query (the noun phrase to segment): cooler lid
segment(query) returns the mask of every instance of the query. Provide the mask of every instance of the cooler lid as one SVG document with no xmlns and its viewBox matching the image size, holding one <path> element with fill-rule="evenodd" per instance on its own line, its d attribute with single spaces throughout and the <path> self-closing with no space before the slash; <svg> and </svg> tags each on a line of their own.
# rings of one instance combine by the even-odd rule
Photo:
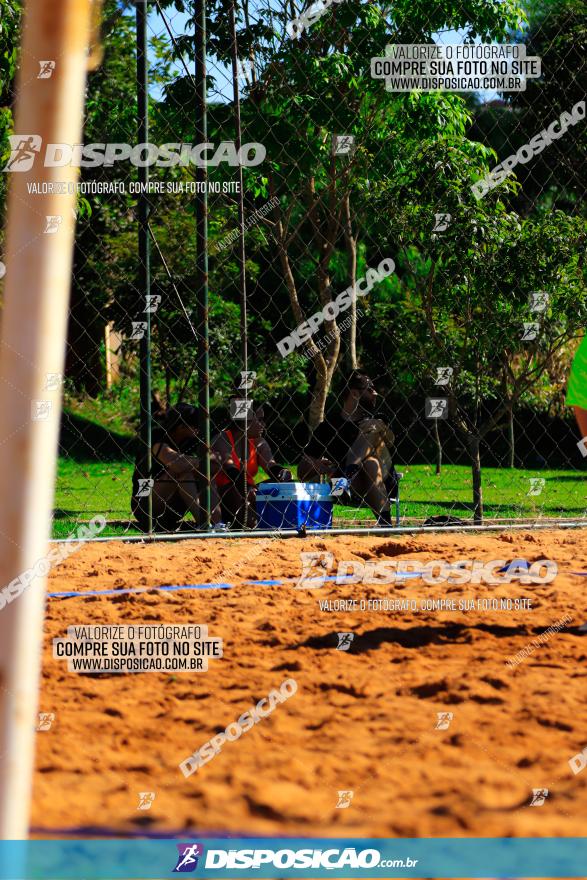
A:
<svg viewBox="0 0 587 880">
<path fill-rule="evenodd" d="M 273 500 L 278 501 L 293 501 L 295 500 L 306 501 L 318 500 L 323 501 L 331 501 L 331 488 L 330 484 L 314 483 L 291 482 L 281 483 L 268 483 L 257 484 L 257 499 L 266 502 Z"/>
</svg>

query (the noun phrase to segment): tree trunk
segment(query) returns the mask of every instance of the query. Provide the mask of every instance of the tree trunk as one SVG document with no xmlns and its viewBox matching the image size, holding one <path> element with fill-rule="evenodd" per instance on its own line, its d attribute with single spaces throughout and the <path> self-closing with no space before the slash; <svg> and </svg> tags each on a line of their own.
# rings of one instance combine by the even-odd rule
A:
<svg viewBox="0 0 587 880">
<path fill-rule="evenodd" d="M 324 332 L 330 340 L 323 354 L 310 336 L 303 347 L 302 352 L 313 363 L 316 373 L 316 379 L 308 414 L 308 426 L 313 430 L 324 418 L 327 397 L 340 353 L 340 332 L 335 318 L 324 320 Z M 328 262 L 334 247 L 340 219 L 331 217 L 330 227 L 324 234 L 314 215 L 316 208 L 313 200 L 314 192 L 314 183 L 310 181 L 308 187 L 310 205 L 307 215 L 314 229 L 315 240 L 322 253 L 316 271 L 319 297 L 322 308 L 331 302 L 331 289 Z M 304 322 L 304 315 L 299 300 L 298 293 L 289 258 L 288 241 L 281 208 L 278 204 L 274 209 L 275 227 L 274 233 L 284 279 L 288 292 L 293 316 L 298 326 Z M 275 183 L 271 174 L 269 178 L 271 199 L 275 196 Z"/>
<path fill-rule="evenodd" d="M 316 373 L 316 380 L 312 395 L 308 416 L 309 427 L 313 430 L 324 418 L 326 399 L 329 391 L 334 368 L 330 369 L 323 354 L 310 339 L 306 344 L 305 353 L 314 365 Z M 282 239 L 278 239 L 278 250 L 284 277 L 288 291 L 293 315 L 298 324 L 302 323 L 304 318 L 297 294 L 297 290 L 290 264 L 288 254 L 282 243 Z M 340 343 L 340 334 L 337 342 Z"/>
<path fill-rule="evenodd" d="M 474 524 L 481 524 L 483 520 L 482 478 L 480 456 L 480 437 L 477 435 L 470 435 L 468 441 L 469 450 L 471 459 L 473 491 L 474 519 Z"/>
<path fill-rule="evenodd" d="M 509 445 L 509 460 L 508 467 L 513 469 L 515 466 L 515 441 L 514 418 L 513 406 L 510 406 L 508 412 L 508 423 Z"/>
<path fill-rule="evenodd" d="M 322 371 L 317 371 L 315 384 L 313 390 L 308 415 L 308 419 L 309 427 L 313 430 L 323 421 L 324 417 L 327 397 L 330 387 L 330 381 L 326 370 Z"/>
<path fill-rule="evenodd" d="M 310 408 L 310 427 L 315 428 L 324 417 L 326 400 L 339 359 L 341 344 L 341 334 L 336 319 L 325 319 L 324 324 L 326 335 L 329 341 L 320 360 L 325 364 L 325 370 L 317 369 L 316 386 L 313 393 L 313 398 Z M 323 307 L 332 302 L 332 290 L 330 276 L 326 266 L 319 264 L 316 271 L 320 302 Z M 313 358 L 314 363 L 316 367 L 316 358 Z"/>
<path fill-rule="evenodd" d="M 435 419 L 433 423 L 434 423 L 434 431 L 436 446 L 436 475 L 440 475 L 442 466 L 442 448 L 439 431 L 438 423 L 438 419 Z"/>
</svg>

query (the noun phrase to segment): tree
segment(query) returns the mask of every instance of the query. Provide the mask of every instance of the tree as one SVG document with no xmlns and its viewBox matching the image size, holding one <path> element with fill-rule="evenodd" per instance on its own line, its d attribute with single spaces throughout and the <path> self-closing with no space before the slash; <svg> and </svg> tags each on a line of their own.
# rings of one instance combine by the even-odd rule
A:
<svg viewBox="0 0 587 880">
<path fill-rule="evenodd" d="M 74 256 L 74 266 L 68 334 L 67 368 L 69 377 L 77 388 L 96 396 L 103 387 L 103 361 L 104 327 L 108 319 L 108 307 L 117 297 L 121 289 L 125 290 L 124 304 L 127 309 L 127 328 L 131 317 L 139 321 L 138 292 L 131 280 L 136 277 L 137 223 L 133 208 L 134 198 L 123 194 L 91 194 L 78 198 L 78 217 Z M 103 10 L 102 42 L 103 56 L 101 65 L 88 75 L 83 138 L 85 143 L 136 143 L 136 64 L 134 19 L 125 13 L 116 0 L 106 0 Z M 80 178 L 83 183 L 123 181 L 127 184 L 133 177 L 131 166 L 119 163 L 110 167 L 82 168 Z M 126 266 L 121 263 L 121 241 L 125 247 Z"/>
<path fill-rule="evenodd" d="M 345 243 L 350 256 L 347 283 L 353 284 L 355 233 L 368 218 L 359 209 L 371 176 L 381 166 L 390 170 L 398 132 L 427 130 L 427 135 L 440 137 L 445 127 L 462 127 L 466 115 L 461 101 L 449 95 L 391 96 L 370 75 L 370 58 L 382 53 L 386 42 L 432 41 L 434 32 L 451 27 L 466 27 L 470 35 L 498 39 L 524 19 L 514 0 L 492 6 L 478 0 L 469 4 L 466 16 L 459 2 L 431 8 L 428 3 L 403 0 L 391 6 L 351 1 L 332 8 L 295 42 L 286 37 L 286 25 L 296 11 L 290 3 L 262 10 L 265 20 L 251 24 L 247 3 L 238 3 L 239 45 L 252 61 L 251 86 L 242 110 L 246 135 L 267 146 L 267 195 L 279 200 L 273 216 L 273 235 L 291 317 L 279 325 L 287 333 L 317 310 L 328 306 L 334 297 L 333 268 Z M 315 379 L 308 416 L 311 428 L 322 420 L 327 396 L 341 357 L 341 335 L 336 317 L 323 322 L 328 342 L 323 351 L 310 339 L 304 352 L 313 364 Z M 211 45 L 219 61 L 228 60 L 230 43 L 223 26 L 227 5 L 221 0 L 211 5 L 210 17 Z M 354 136 L 358 148 L 349 163 L 332 155 L 331 138 L 336 132 Z M 180 48 L 189 52 L 189 44 L 184 40 Z M 223 131 L 224 138 L 231 133 L 228 125 Z"/>
<path fill-rule="evenodd" d="M 398 248 L 398 272 L 404 300 L 398 308 L 404 343 L 412 354 L 413 372 L 422 380 L 432 382 L 438 367 L 451 367 L 454 373 L 447 388 L 450 418 L 469 452 L 472 468 L 475 522 L 482 521 L 481 445 L 489 433 L 502 425 L 513 408 L 534 389 L 587 320 L 587 291 L 583 255 L 587 238 L 586 222 L 559 212 L 524 220 L 503 205 L 516 183 L 510 181 L 478 203 L 469 190 L 476 163 L 481 174 L 483 153 L 471 148 L 469 157 L 449 144 L 421 144 L 414 153 L 402 181 L 389 181 L 378 194 L 375 211 Z M 440 205 L 452 220 L 442 234 L 430 234 L 434 226 L 434 208 Z M 545 290 L 549 298 L 546 311 L 538 315 L 531 310 L 530 293 Z M 538 324 L 534 338 L 524 341 L 525 325 Z"/>
</svg>

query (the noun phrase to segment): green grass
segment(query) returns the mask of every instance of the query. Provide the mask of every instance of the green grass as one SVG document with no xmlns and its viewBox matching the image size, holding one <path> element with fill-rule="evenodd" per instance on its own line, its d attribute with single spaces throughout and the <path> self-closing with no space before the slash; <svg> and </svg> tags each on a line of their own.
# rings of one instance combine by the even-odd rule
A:
<svg viewBox="0 0 587 880">
<path fill-rule="evenodd" d="M 517 470 L 485 468 L 483 472 L 483 489 L 486 520 L 530 518 L 538 516 L 554 518 L 583 518 L 587 515 L 586 476 L 584 471 L 560 470 Z M 133 464 L 124 462 L 81 462 L 59 459 L 53 531 L 54 537 L 65 537 L 73 531 L 78 523 L 86 522 L 98 513 L 110 520 L 131 521 L 130 498 Z M 449 514 L 468 519 L 472 516 L 470 467 L 458 465 L 446 465 L 441 475 L 436 477 L 433 466 L 425 465 L 396 466 L 405 475 L 401 485 L 401 509 L 402 521 L 422 520 L 429 516 Z M 334 511 L 335 522 L 363 521 L 374 522 L 370 510 L 335 506 Z M 104 530 L 103 535 L 137 534 L 136 530 L 114 523 Z M 531 478 L 540 478 L 546 481 L 540 495 L 529 496 Z"/>
</svg>

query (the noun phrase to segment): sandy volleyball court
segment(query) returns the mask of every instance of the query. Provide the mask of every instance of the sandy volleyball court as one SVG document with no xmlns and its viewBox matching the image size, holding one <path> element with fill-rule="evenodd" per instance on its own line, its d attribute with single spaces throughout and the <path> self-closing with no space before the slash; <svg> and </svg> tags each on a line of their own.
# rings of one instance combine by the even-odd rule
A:
<svg viewBox="0 0 587 880">
<path fill-rule="evenodd" d="M 587 805 L 587 769 L 574 775 L 567 762 L 587 745 L 587 633 L 578 630 L 587 620 L 587 578 L 572 572 L 587 572 L 587 531 L 553 531 L 482 534 L 432 534 L 391 538 L 347 536 L 280 540 L 194 540 L 146 545 L 110 542 L 88 545 L 51 573 L 50 592 L 113 590 L 121 595 L 48 599 L 40 711 L 56 715 L 49 729 L 38 734 L 33 816 L 37 837 L 77 827 L 99 828 L 111 833 L 195 830 L 252 834 L 391 836 L 582 836 Z M 51 639 L 64 635 L 68 625 L 150 623 L 208 624 L 210 635 L 224 639 L 224 659 L 211 661 L 206 673 L 75 674 L 51 654 Z M 332 551 L 336 561 L 502 559 L 555 559 L 560 571 L 553 583 L 541 585 L 424 584 L 420 578 L 389 585 L 325 583 L 319 590 L 299 590 L 291 583 L 251 585 L 246 580 L 282 580 L 300 577 L 300 551 Z M 296 679 L 298 692 L 186 779 L 177 765 L 288 678 Z M 394 599 L 490 599 L 530 599 L 530 609 L 449 611 L 321 610 L 327 600 Z M 567 614 L 572 620 L 543 640 L 514 669 L 505 663 Z M 235 584 L 233 589 L 153 591 L 152 586 L 218 583 Z M 354 633 L 349 651 L 337 650 L 337 632 Z M 139 792 L 156 793 L 150 810 L 138 810 Z M 530 806 L 533 789 L 549 789 L 543 805 Z M 337 809 L 338 791 L 353 791 L 349 806 Z M 143 587 L 148 591 L 129 595 L 121 590 Z"/>
</svg>

